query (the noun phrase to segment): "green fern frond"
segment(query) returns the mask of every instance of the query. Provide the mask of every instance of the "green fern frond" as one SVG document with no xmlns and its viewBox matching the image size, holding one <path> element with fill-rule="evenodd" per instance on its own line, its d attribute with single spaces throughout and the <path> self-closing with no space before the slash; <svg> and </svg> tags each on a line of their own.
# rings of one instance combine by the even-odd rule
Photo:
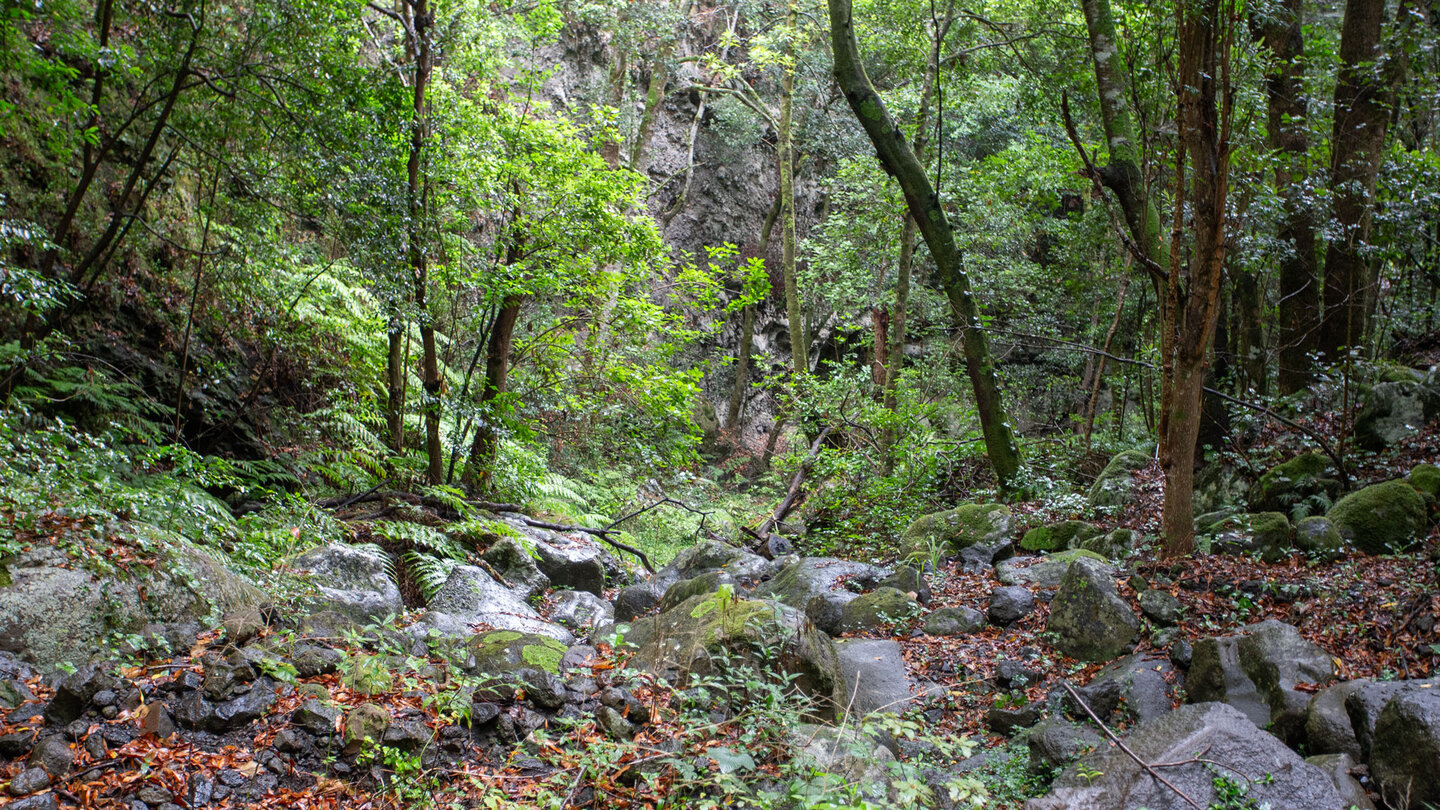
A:
<svg viewBox="0 0 1440 810">
<path fill-rule="evenodd" d="M 400 521 L 381 521 L 372 526 L 372 532 L 408 549 L 418 549 L 450 559 L 460 561 L 468 560 L 468 550 L 453 538 L 436 529 L 418 524 Z"/>
<path fill-rule="evenodd" d="M 426 600 L 432 599 L 444 585 L 460 561 L 454 559 L 438 557 L 412 550 L 401 556 L 411 579 L 417 584 Z"/>
</svg>

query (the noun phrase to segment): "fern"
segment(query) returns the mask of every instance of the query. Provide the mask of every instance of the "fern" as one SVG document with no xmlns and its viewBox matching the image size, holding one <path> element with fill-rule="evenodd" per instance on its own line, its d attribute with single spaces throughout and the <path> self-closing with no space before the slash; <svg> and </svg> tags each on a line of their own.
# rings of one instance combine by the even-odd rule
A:
<svg viewBox="0 0 1440 810">
<path fill-rule="evenodd" d="M 382 521 L 372 526 L 372 532 L 410 550 L 422 550 L 446 558 L 463 562 L 469 558 L 468 550 L 456 540 L 439 530 L 418 524 L 399 521 Z"/>
<path fill-rule="evenodd" d="M 464 492 L 455 487 L 440 485 L 442 486 L 427 486 L 422 488 L 422 494 L 426 497 L 435 500 L 458 514 L 462 520 L 468 519 L 476 510 L 465 498 Z"/>
<path fill-rule="evenodd" d="M 460 560 L 438 557 L 412 550 L 402 555 L 402 559 L 411 578 L 417 585 L 428 603 L 444 585 L 455 568 L 460 564 Z"/>
</svg>

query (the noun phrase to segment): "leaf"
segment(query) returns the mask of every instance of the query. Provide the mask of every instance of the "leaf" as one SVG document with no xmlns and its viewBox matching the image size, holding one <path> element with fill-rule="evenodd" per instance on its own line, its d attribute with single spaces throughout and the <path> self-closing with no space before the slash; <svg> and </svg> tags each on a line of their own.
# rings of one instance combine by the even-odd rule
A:
<svg viewBox="0 0 1440 810">
<path fill-rule="evenodd" d="M 727 774 L 739 770 L 753 770 L 757 767 L 753 758 L 746 752 L 736 752 L 724 747 L 709 748 L 708 755 L 715 760 L 721 772 Z"/>
</svg>

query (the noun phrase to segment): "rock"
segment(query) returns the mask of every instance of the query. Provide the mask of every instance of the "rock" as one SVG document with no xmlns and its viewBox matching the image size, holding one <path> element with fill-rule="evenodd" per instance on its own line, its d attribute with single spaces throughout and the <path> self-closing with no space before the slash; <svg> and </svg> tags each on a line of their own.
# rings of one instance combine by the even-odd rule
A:
<svg viewBox="0 0 1440 810">
<path fill-rule="evenodd" d="M 1358 443 L 1366 449 L 1376 452 L 1414 437 L 1426 424 L 1440 413 L 1440 393 L 1422 382 L 1408 381 L 1404 382 L 1385 382 L 1373 386 L 1365 399 L 1365 403 L 1355 417 L 1354 436 Z"/>
<path fill-rule="evenodd" d="M 340 709 L 328 705 L 316 699 L 307 699 L 289 715 L 294 726 L 314 736 L 322 736 L 337 732 L 341 715 Z"/>
<path fill-rule="evenodd" d="M 1362 785 L 1350 772 L 1358 767 L 1356 762 L 1349 754 L 1335 753 L 1306 757 L 1306 762 L 1317 767 L 1329 776 L 1342 800 L 1340 807 L 1350 810 L 1377 810 Z"/>
<path fill-rule="evenodd" d="M 1307 708 L 1305 727 L 1306 751 L 1316 754 L 1347 754 L 1359 760 L 1363 755 L 1346 706 L 1346 698 L 1369 681 L 1354 680 L 1339 683 L 1322 690 L 1313 696 Z"/>
<path fill-rule="evenodd" d="M 538 555 L 537 566 L 550 580 L 551 587 L 587 591 L 598 596 L 603 596 L 606 580 L 605 551 L 589 540 L 576 536 L 567 536 L 552 532 L 531 529 Z"/>
<path fill-rule="evenodd" d="M 1411 550 L 1423 540 L 1427 527 L 1425 504 L 1418 492 L 1405 481 L 1397 479 L 1366 487 L 1348 495 L 1335 504 L 1326 515 L 1332 522 L 1342 537 L 1361 551 L 1370 554 L 1384 554 Z"/>
<path fill-rule="evenodd" d="M 260 606 L 248 606 L 237 610 L 229 612 L 223 617 L 221 622 L 227 642 L 239 646 L 247 643 L 261 633 L 268 625 Z"/>
<path fill-rule="evenodd" d="M 961 571 L 967 573 L 983 573 L 1000 561 L 1007 559 L 1014 555 L 1014 545 L 1009 539 L 992 544 L 974 544 L 963 549 L 954 557 L 959 561 Z"/>
<path fill-rule="evenodd" d="M 1026 588 L 1018 585 L 999 587 L 991 593 L 987 614 L 989 621 L 1003 627 L 1011 625 L 1033 612 L 1035 602 L 1033 594 Z"/>
<path fill-rule="evenodd" d="M 1345 704 L 1351 723 L 1351 727 L 1362 754 L 1361 760 L 1369 761 L 1374 731 L 1383 707 L 1398 693 L 1428 683 L 1434 685 L 1433 681 L 1374 681 L 1362 679 L 1353 682 L 1354 686 L 1346 697 Z"/>
<path fill-rule="evenodd" d="M 1218 457 L 1197 471 L 1194 478 L 1193 506 L 1197 513 L 1235 506 L 1249 502 L 1252 494 L 1251 473 L 1249 467 L 1241 468 Z"/>
<path fill-rule="evenodd" d="M 1116 719 L 1125 720 L 1144 721 L 1171 711 L 1174 705 L 1175 683 L 1180 681 L 1172 662 L 1136 653 L 1119 659 L 1104 667 L 1084 686 L 1076 689 L 1077 693 L 1097 716 L 1108 723 Z M 1067 694 L 1063 702 L 1072 714 L 1083 716 L 1083 710 Z"/>
<path fill-rule="evenodd" d="M 1196 752 L 1206 751 L 1205 758 L 1219 763 L 1218 772 L 1223 776 L 1230 767 L 1257 780 L 1250 784 L 1246 799 L 1274 810 L 1312 810 L 1343 807 L 1340 798 L 1326 773 L 1304 761 L 1275 738 L 1259 729 L 1236 709 L 1218 702 L 1189 705 L 1137 725 L 1126 738 L 1126 745 L 1145 762 L 1189 762 L 1183 765 L 1163 769 L 1167 780 L 1202 806 L 1223 806 L 1224 799 L 1216 793 L 1217 770 L 1194 759 Z M 1083 757 L 1057 777 L 1049 794 L 1027 801 L 1025 810 L 1108 810 L 1143 807 L 1152 810 L 1190 810 L 1191 806 L 1117 748 L 1106 748 Z"/>
<path fill-rule="evenodd" d="M 536 553 L 530 540 L 506 536 L 495 541 L 480 557 L 504 579 L 506 585 L 522 599 L 529 600 L 546 592 L 552 586 L 549 577 L 541 571 L 536 562 Z"/>
<path fill-rule="evenodd" d="M 1380 714 L 1374 730 L 1368 762 L 1371 774 L 1384 795 L 1399 808 L 1421 808 L 1440 803 L 1440 694 L 1435 689 L 1403 689 L 1387 702 Z"/>
<path fill-rule="evenodd" d="M 249 689 L 249 684 L 257 678 L 258 674 L 244 654 L 240 650 L 232 649 L 225 657 L 206 656 L 204 663 L 204 678 L 202 689 L 207 699 L 216 702 L 223 702 Z"/>
<path fill-rule="evenodd" d="M 913 702 L 912 686 L 900 645 L 892 640 L 855 639 L 835 643 L 840 678 L 835 697 L 840 707 L 856 717 L 862 717 L 875 712 L 902 714 Z"/>
<path fill-rule="evenodd" d="M 842 783 L 856 786 L 865 802 L 873 806 L 888 806 L 889 782 L 887 764 L 894 761 L 894 755 L 888 748 L 852 729 L 843 729 L 799 723 L 790 733 L 790 744 L 796 751 L 797 766 L 808 766 L 816 771 L 835 774 Z"/>
<path fill-rule="evenodd" d="M 891 587 L 882 587 L 847 602 L 842 608 L 840 625 L 843 633 L 869 630 L 904 620 L 920 611 L 920 604 L 907 594 Z"/>
<path fill-rule="evenodd" d="M 626 641 L 637 648 L 630 665 L 684 677 L 689 674 L 706 675 L 713 671 L 712 656 L 724 650 L 731 660 L 758 662 L 756 646 L 766 647 L 771 667 L 778 666 L 782 674 L 793 675 L 796 686 L 806 694 L 826 701 L 832 697 L 839 679 L 838 662 L 832 641 L 797 612 L 765 599 L 723 599 L 717 594 L 694 597 L 657 617 L 635 620 Z"/>
<path fill-rule="evenodd" d="M 1087 550 L 1076 549 L 1056 553 L 1042 557 L 1018 557 L 1002 561 L 997 568 L 996 573 L 997 579 L 1004 585 L 1032 585 L 1043 588 L 1050 588 L 1058 586 L 1071 565 L 1076 559 L 1087 558 L 1109 565 L 1107 560 L 1098 553 Z"/>
<path fill-rule="evenodd" d="M 16 730 L 0 735 L 0 757 L 8 759 L 19 759 L 29 753 L 36 739 L 36 730 L 29 728 L 21 728 Z"/>
<path fill-rule="evenodd" d="M 1127 450 L 1117 454 L 1109 462 L 1092 484 L 1088 494 L 1089 503 L 1095 507 L 1118 507 L 1130 503 L 1134 496 L 1133 492 L 1135 481 L 1133 473 L 1149 465 L 1151 458 L 1150 454 L 1134 450 Z"/>
<path fill-rule="evenodd" d="M 1079 756 L 1100 748 L 1103 742 L 1102 738 L 1089 728 L 1075 724 L 1062 717 L 1050 717 L 1041 721 L 1032 728 L 1026 739 L 1030 760 L 1029 769 L 1032 774 L 1046 774 L 1069 763 Z"/>
<path fill-rule="evenodd" d="M 381 734 L 380 743 L 386 747 L 409 753 L 415 753 L 423 750 L 431 744 L 433 736 L 422 718 L 417 718 L 391 722 Z"/>
<path fill-rule="evenodd" d="M 1066 655 L 1085 661 L 1102 661 L 1117 657 L 1129 647 L 1139 629 L 1139 619 L 1126 601 L 1120 597 L 1113 579 L 1113 568 L 1082 557 L 1076 560 L 1068 570 L 1052 602 L 1045 630 L 1054 636 L 1056 648 Z"/>
<path fill-rule="evenodd" d="M 87 664 L 62 678 L 44 712 L 47 722 L 53 725 L 65 725 L 82 716 L 96 694 L 106 690 L 113 691 L 120 686 L 119 680 L 110 673 L 104 664 Z"/>
<path fill-rule="evenodd" d="M 844 619 L 845 605 L 858 598 L 859 594 L 848 591 L 826 591 L 813 595 L 805 606 L 805 618 L 809 619 L 821 632 L 831 636 L 838 636 L 845 631 Z"/>
<path fill-rule="evenodd" d="M 1167 591 L 1156 589 L 1150 589 L 1142 592 L 1138 600 L 1142 614 L 1156 624 L 1162 626 L 1170 626 L 1178 623 L 1180 612 L 1180 602 L 1176 597 Z"/>
<path fill-rule="evenodd" d="M 1030 727 L 1040 719 L 1041 709 L 1038 705 L 1028 704 L 1014 708 L 992 707 L 986 711 L 985 718 L 986 727 L 998 734 L 1008 736 L 1021 729 Z"/>
<path fill-rule="evenodd" d="M 748 588 L 752 588 L 775 575 L 787 563 L 786 556 L 791 552 L 787 550 L 779 554 L 773 554 L 770 559 L 747 551 L 742 552 L 720 569 L 731 575 L 736 582 Z M 778 538 L 778 534 L 771 537 Z"/>
<path fill-rule="evenodd" d="M 966 504 L 953 509 L 923 516 L 913 522 L 902 535 L 899 543 L 902 553 L 926 556 L 938 551 L 941 555 L 953 554 L 972 545 L 991 545 L 1003 542 L 1009 538 L 1012 522 L 1011 512 L 1006 505 L 995 503 Z"/>
<path fill-rule="evenodd" d="M 1428 463 L 1421 463 L 1412 468 L 1407 478 L 1408 483 L 1423 495 L 1433 500 L 1440 499 L 1440 466 Z"/>
<path fill-rule="evenodd" d="M 1322 453 L 1313 452 L 1302 454 L 1269 470 L 1260 477 L 1252 506 L 1258 511 L 1276 511 L 1289 513 L 1296 504 L 1312 499 L 1328 503 L 1340 492 L 1341 484 L 1329 458 Z"/>
<path fill-rule="evenodd" d="M 454 568 L 446 582 L 430 601 L 429 612 L 421 619 L 421 624 L 439 629 L 444 633 L 465 636 L 470 635 L 469 625 L 486 624 L 496 629 L 549 636 L 567 645 L 573 641 L 573 634 L 561 627 L 544 621 L 532 607 L 515 593 L 501 584 L 484 569 L 474 566 L 461 565 Z"/>
<path fill-rule="evenodd" d="M 720 569 L 734 563 L 742 563 L 750 557 L 756 556 L 742 549 L 714 540 L 707 540 L 679 552 L 666 566 L 660 569 L 652 578 L 662 593 L 676 582 L 693 578 L 709 571 Z"/>
<path fill-rule="evenodd" d="M 468 642 L 465 649 L 467 656 L 461 667 L 470 674 L 493 675 L 515 673 L 528 668 L 558 674 L 561 661 L 568 649 L 567 645 L 551 637 L 505 630 L 498 630 L 476 635 Z"/>
<path fill-rule="evenodd" d="M 627 720 L 619 711 L 609 706 L 602 705 L 596 709 L 596 719 L 599 726 L 613 739 L 620 741 L 627 741 L 633 738 L 637 728 Z"/>
<path fill-rule="evenodd" d="M 162 703 L 151 703 L 142 707 L 140 716 L 141 720 L 140 729 L 142 734 L 152 735 L 158 739 L 165 739 L 176 732 L 176 723 L 168 707 Z"/>
<path fill-rule="evenodd" d="M 732 595 L 743 595 L 743 592 L 737 592 L 738 585 L 728 572 L 716 569 L 696 576 L 690 579 L 678 581 L 667 589 L 658 609 L 663 612 L 695 596 L 703 596 L 716 593 L 723 587 L 730 587 Z"/>
<path fill-rule="evenodd" d="M 345 717 L 342 740 L 347 754 L 353 755 L 359 752 L 368 742 L 379 743 L 390 724 L 390 716 L 386 709 L 376 704 L 366 703 L 353 708 Z"/>
<path fill-rule="evenodd" d="M 1136 537 L 1130 529 L 1118 528 L 1107 533 L 1089 538 L 1080 542 L 1076 548 L 1082 551 L 1092 552 L 1108 560 L 1120 560 L 1129 555 L 1136 545 Z"/>
<path fill-rule="evenodd" d="M 1201 525 L 1200 533 L 1209 537 L 1212 551 L 1227 554 L 1258 554 L 1266 561 L 1277 562 L 1287 557 L 1292 546 L 1291 538 L 1293 530 L 1286 516 L 1278 511 L 1229 516 L 1216 522 Z"/>
<path fill-rule="evenodd" d="M 806 557 L 796 560 L 785 567 L 772 579 L 756 588 L 750 595 L 754 598 L 769 598 L 798 610 L 804 610 L 811 598 L 817 594 L 838 589 L 840 581 L 848 579 L 863 588 L 874 588 L 889 572 L 871 565 L 842 559 Z"/>
<path fill-rule="evenodd" d="M 304 734 L 297 730 L 286 728 L 276 733 L 272 744 L 276 751 L 286 754 L 298 754 L 308 750 L 312 743 Z"/>
<path fill-rule="evenodd" d="M 41 790 L 49 786 L 51 782 L 51 775 L 41 768 L 37 767 L 29 767 L 13 778 L 9 784 L 8 791 L 12 796 L 24 796 Z"/>
<path fill-rule="evenodd" d="M 551 672 L 544 670 L 527 668 L 517 671 L 517 679 L 524 689 L 526 698 L 541 709 L 553 711 L 560 709 L 565 703 L 567 688 L 565 682 Z"/>
<path fill-rule="evenodd" d="M 1303 741 L 1306 713 L 1311 698 L 1308 694 L 1295 688 L 1300 683 L 1325 685 L 1335 680 L 1335 664 L 1327 652 L 1301 637 L 1296 628 L 1275 620 L 1267 620 L 1246 628 L 1239 635 L 1203 639 L 1196 643 L 1186 684 L 1189 702 L 1222 701 L 1238 709 L 1258 725 L 1264 725 L 1286 742 L 1297 743 Z"/>
<path fill-rule="evenodd" d="M 1029 668 L 1021 661 L 1007 658 L 999 661 L 996 666 L 994 679 L 1002 689 L 1012 689 L 1023 688 L 1037 682 L 1042 675 L 1039 671 Z"/>
<path fill-rule="evenodd" d="M 899 565 L 892 574 L 881 581 L 879 587 L 890 587 L 908 594 L 922 605 L 928 604 L 932 596 L 931 588 L 924 574 L 914 566 L 906 565 Z"/>
<path fill-rule="evenodd" d="M 614 619 L 614 609 L 610 603 L 586 591 L 561 591 L 556 595 L 550 617 L 552 621 L 582 636 L 594 628 L 613 623 Z"/>
<path fill-rule="evenodd" d="M 963 607 L 942 608 L 930 613 L 921 629 L 927 634 L 937 636 L 949 636 L 975 633 L 983 630 L 987 622 L 987 616 L 974 608 Z"/>
<path fill-rule="evenodd" d="M 268 680 L 262 678 L 249 690 L 228 701 L 217 703 L 205 699 L 200 691 L 187 693 L 174 707 L 174 718 L 180 727 L 222 733 L 244 726 L 263 716 L 273 702 L 274 694 L 273 688 Z"/>
<path fill-rule="evenodd" d="M 404 604 L 399 590 L 389 573 L 389 560 L 382 551 L 340 543 L 332 543 L 308 551 L 293 560 L 289 567 L 299 573 L 308 573 L 311 581 L 324 599 L 336 611 L 357 621 L 366 622 L 404 612 Z"/>
<path fill-rule="evenodd" d="M 1311 516 L 1302 519 L 1296 524 L 1295 535 L 1295 546 L 1309 557 L 1322 562 L 1328 562 L 1337 560 L 1344 556 L 1346 545 L 1345 540 L 1329 518 L 1322 516 Z"/>
<path fill-rule="evenodd" d="M 665 590 L 657 581 L 648 581 L 634 584 L 626 588 L 621 588 L 619 593 L 615 595 L 615 622 L 626 622 L 644 615 L 655 609 L 665 597 Z"/>
<path fill-rule="evenodd" d="M 1047 552 L 1080 547 L 1083 542 L 1103 534 L 1101 530 L 1085 521 L 1069 520 L 1058 523 L 1033 528 L 1026 532 L 1019 544 L 1020 549 L 1033 552 Z"/>
<path fill-rule="evenodd" d="M 75 752 L 59 734 L 42 738 L 32 749 L 27 759 L 27 766 L 34 768 L 39 768 L 52 777 L 62 777 L 69 773 L 75 758 Z"/>
</svg>

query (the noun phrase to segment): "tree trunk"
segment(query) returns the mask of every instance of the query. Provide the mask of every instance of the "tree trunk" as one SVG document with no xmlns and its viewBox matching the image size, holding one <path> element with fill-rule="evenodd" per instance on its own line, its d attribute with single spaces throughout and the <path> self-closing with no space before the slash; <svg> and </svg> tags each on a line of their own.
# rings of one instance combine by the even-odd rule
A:
<svg viewBox="0 0 1440 810">
<path fill-rule="evenodd" d="M 1264 338 L 1264 296 L 1259 277 L 1253 272 L 1240 271 L 1236 273 L 1233 297 L 1233 308 L 1237 331 L 1237 353 L 1244 378 L 1244 385 L 1249 391 L 1262 396 L 1268 392 L 1267 356 Z"/>
<path fill-rule="evenodd" d="M 392 452 L 398 455 L 404 451 L 404 413 L 406 389 L 406 371 L 404 365 L 405 324 L 398 314 L 391 317 L 388 332 L 388 346 L 386 370 L 387 386 L 386 419 L 388 431 L 389 446 Z"/>
<path fill-rule="evenodd" d="M 796 277 L 796 220 L 794 198 L 794 174 L 792 132 L 794 81 L 793 66 L 782 66 L 781 105 L 777 148 L 780 178 L 780 216 L 782 247 L 782 273 L 784 281 L 788 328 L 791 345 L 793 374 L 797 379 L 807 373 L 809 366 L 809 342 L 804 325 L 804 315 Z M 788 50 L 793 56 L 793 42 L 797 30 L 795 0 L 789 0 L 786 16 L 786 26 L 790 33 L 791 46 Z"/>
<path fill-rule="evenodd" d="M 1162 339 L 1163 375 L 1160 454 L 1165 480 L 1162 518 L 1163 558 L 1175 558 L 1193 551 L 1193 482 L 1207 355 L 1211 347 L 1219 305 L 1226 241 L 1226 203 L 1230 154 L 1229 125 L 1231 109 L 1229 55 L 1231 32 L 1218 0 L 1190 0 L 1176 8 L 1179 69 L 1177 78 L 1179 151 L 1176 166 L 1175 212 Z M 1190 174 L 1189 205 L 1193 238 L 1188 262 L 1182 263 L 1180 252 L 1182 224 L 1187 205 L 1185 190 L 1187 162 Z"/>
<path fill-rule="evenodd" d="M 674 47 L 674 43 L 670 42 L 659 48 L 650 65 L 650 73 L 645 104 L 631 151 L 629 163 L 631 170 L 643 175 L 648 175 L 650 153 L 649 149 L 653 134 L 654 123 L 657 110 L 664 98 L 664 92 L 669 76 L 667 63 Z"/>
<path fill-rule="evenodd" d="M 414 32 L 410 48 L 415 65 L 410 142 L 407 163 L 407 255 L 414 286 L 414 300 L 420 318 L 419 325 L 422 347 L 422 381 L 425 397 L 422 407 L 426 431 L 427 481 L 431 486 L 443 483 L 443 449 L 439 437 L 441 383 L 433 322 L 428 309 L 428 259 L 424 241 L 426 190 L 422 166 L 428 134 L 427 107 L 427 90 L 434 70 L 433 21 L 428 0 L 414 0 L 410 7 L 411 17 L 409 29 Z"/>
<path fill-rule="evenodd" d="M 967 370 L 970 379 L 989 458 L 1000 485 L 1009 486 L 1020 466 L 1020 454 L 1006 416 L 993 361 L 986 340 L 950 224 L 923 167 L 910 148 L 863 69 L 853 28 L 850 0 L 829 0 L 836 80 L 875 148 L 884 168 L 898 180 L 909 209 L 936 263 L 938 277 L 947 295 L 955 321 L 960 329 Z"/>
<path fill-rule="evenodd" d="M 487 350 L 484 386 L 480 400 L 481 413 L 462 482 L 474 492 L 488 492 L 493 482 L 493 468 L 498 449 L 497 414 L 485 411 L 493 406 L 496 399 L 506 392 L 508 372 L 513 345 L 513 334 L 523 299 L 520 295 L 512 294 L 506 296 L 490 332 Z"/>
<path fill-rule="evenodd" d="M 1362 252 L 1369 237 L 1372 207 L 1389 114 L 1389 89 L 1375 63 L 1379 55 L 1385 0 L 1347 0 L 1340 42 L 1341 65 L 1335 90 L 1332 138 L 1331 189 L 1334 222 L 1340 235 L 1327 243 L 1322 318 L 1319 329 L 1319 350 L 1332 362 L 1340 360 L 1342 349 L 1362 344 L 1366 323 L 1366 300 L 1371 284 L 1367 264 Z"/>
</svg>

